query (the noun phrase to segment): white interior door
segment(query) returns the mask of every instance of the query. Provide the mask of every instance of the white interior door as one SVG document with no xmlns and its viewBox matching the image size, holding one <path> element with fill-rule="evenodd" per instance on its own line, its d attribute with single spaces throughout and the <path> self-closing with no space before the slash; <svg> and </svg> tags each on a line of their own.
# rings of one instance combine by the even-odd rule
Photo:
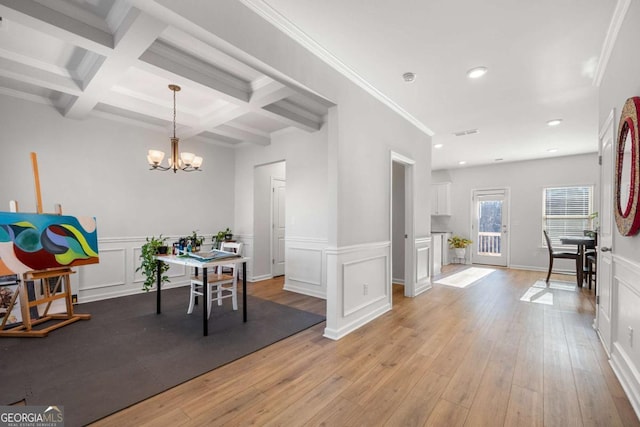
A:
<svg viewBox="0 0 640 427">
<path fill-rule="evenodd" d="M 508 192 L 505 188 L 495 190 L 477 190 L 473 192 L 474 209 L 472 229 L 472 263 L 502 266 L 507 266 L 508 248 Z"/>
<path fill-rule="evenodd" d="M 598 236 L 598 258 L 597 262 L 596 299 L 597 306 L 595 323 L 602 342 L 607 352 L 611 350 L 611 313 L 612 299 L 611 294 L 613 274 L 612 263 L 613 225 L 613 199 L 614 159 L 614 143 L 615 139 L 614 112 L 612 111 L 602 129 L 600 135 L 600 154 L 601 158 L 600 173 L 600 203 L 599 212 L 600 228 Z"/>
<path fill-rule="evenodd" d="M 272 181 L 272 266 L 272 277 L 280 276 L 285 274 L 285 211 L 286 189 L 284 180 L 274 178 Z"/>
</svg>

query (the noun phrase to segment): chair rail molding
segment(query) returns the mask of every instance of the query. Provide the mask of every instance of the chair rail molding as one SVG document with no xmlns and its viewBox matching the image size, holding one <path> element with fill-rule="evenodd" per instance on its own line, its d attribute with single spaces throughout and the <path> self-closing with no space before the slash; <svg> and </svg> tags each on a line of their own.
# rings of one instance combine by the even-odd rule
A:
<svg viewBox="0 0 640 427">
<path fill-rule="evenodd" d="M 391 309 L 391 270 L 390 266 L 391 246 L 391 241 L 384 241 L 340 247 L 326 248 L 327 321 L 324 336 L 336 341 Z"/>
</svg>

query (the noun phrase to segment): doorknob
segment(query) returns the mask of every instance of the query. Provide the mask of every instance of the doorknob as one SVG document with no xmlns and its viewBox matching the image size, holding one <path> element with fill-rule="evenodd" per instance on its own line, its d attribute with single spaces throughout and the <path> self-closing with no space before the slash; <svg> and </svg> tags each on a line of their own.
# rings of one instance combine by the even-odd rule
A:
<svg viewBox="0 0 640 427">
<path fill-rule="evenodd" d="M 601 252 L 610 252 L 611 250 L 611 248 L 609 247 L 602 247 L 601 250 Z"/>
</svg>

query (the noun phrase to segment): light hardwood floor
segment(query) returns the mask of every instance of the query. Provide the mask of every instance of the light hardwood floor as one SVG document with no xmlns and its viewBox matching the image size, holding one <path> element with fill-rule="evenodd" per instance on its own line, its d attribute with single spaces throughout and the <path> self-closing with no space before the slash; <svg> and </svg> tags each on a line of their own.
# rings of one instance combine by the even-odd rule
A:
<svg viewBox="0 0 640 427">
<path fill-rule="evenodd" d="M 323 323 L 99 421 L 96 426 L 200 426 L 204 425 L 365 426 L 640 426 L 638 419 L 610 367 L 592 326 L 594 311 L 593 290 L 553 291 L 554 305 L 520 302 L 521 295 L 544 273 L 504 269 L 498 270 L 470 287 L 461 289 L 439 285 L 414 299 L 403 298 L 401 286 L 394 285 L 393 310 L 337 342 L 322 338 Z M 322 300 L 282 291 L 282 278 L 248 285 L 252 295 L 322 314 L 326 305 Z M 450 274 L 462 266 L 449 266 L 442 274 Z M 571 282 L 571 277 L 553 276 Z"/>
</svg>

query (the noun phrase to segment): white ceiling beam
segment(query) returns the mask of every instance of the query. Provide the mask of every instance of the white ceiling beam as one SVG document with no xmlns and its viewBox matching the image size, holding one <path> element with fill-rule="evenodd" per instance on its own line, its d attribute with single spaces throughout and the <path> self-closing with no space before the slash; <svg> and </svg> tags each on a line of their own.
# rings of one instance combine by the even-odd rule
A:
<svg viewBox="0 0 640 427">
<path fill-rule="evenodd" d="M 322 125 L 322 121 L 311 119 L 299 113 L 290 110 L 276 104 L 272 104 L 262 107 L 261 112 L 264 115 L 280 122 L 306 131 L 313 132 L 319 130 Z"/>
<path fill-rule="evenodd" d="M 186 137 L 194 136 L 205 131 L 211 131 L 221 125 L 250 112 L 256 112 L 262 115 L 261 107 L 283 99 L 294 94 L 293 90 L 275 81 L 270 82 L 253 91 L 251 94 L 249 103 L 241 104 L 231 104 L 216 111 L 201 120 L 199 126 L 189 129 Z"/>
<path fill-rule="evenodd" d="M 210 133 L 227 137 L 239 140 L 244 142 L 248 142 L 259 145 L 265 146 L 269 145 L 271 141 L 269 137 L 251 132 L 231 126 L 227 125 L 221 125 L 213 130 L 209 130 Z"/>
<path fill-rule="evenodd" d="M 183 134 L 183 138 L 188 138 L 199 134 L 205 131 L 210 131 L 215 128 L 247 113 L 247 109 L 233 104 L 229 104 L 200 120 L 197 125 L 185 130 Z"/>
<path fill-rule="evenodd" d="M 172 106 L 167 106 L 152 102 L 139 99 L 114 91 L 109 91 L 105 96 L 100 99 L 101 104 L 109 105 L 115 107 L 125 110 L 133 111 L 140 114 L 171 122 L 173 113 Z M 186 126 L 185 132 L 190 128 L 198 126 L 199 122 L 199 118 L 191 114 L 181 111 L 177 111 L 176 118 L 176 122 L 181 126 Z M 186 136 L 178 135 L 184 138 Z"/>
<path fill-rule="evenodd" d="M 292 89 L 276 81 L 272 81 L 258 88 L 252 92 L 249 102 L 253 107 L 262 108 L 262 107 L 284 99 L 297 93 Z"/>
<path fill-rule="evenodd" d="M 97 61 L 94 66 L 84 78 L 84 89 L 82 94 L 74 99 L 66 108 L 64 116 L 74 118 L 82 118 L 87 116 L 90 112 L 119 80 L 126 70 L 137 63 L 139 58 L 157 38 L 167 25 L 133 7 L 129 12 L 114 36 L 115 46 L 111 54 L 102 61 Z"/>
<path fill-rule="evenodd" d="M 6 58 L 0 57 L 0 75 L 19 81 L 57 91 L 78 95 L 82 93 L 80 86 L 75 80 L 68 76 L 64 76 L 22 63 L 10 60 Z"/>
<path fill-rule="evenodd" d="M 18 0 L 0 0 L 0 16 L 19 23 L 35 30 L 45 33 L 74 45 L 106 56 L 112 51 L 114 44 L 113 36 L 106 32 L 32 1 Z"/>
<path fill-rule="evenodd" d="M 154 73 L 159 73 L 163 70 L 173 75 L 179 76 L 197 83 L 209 89 L 216 91 L 221 98 L 232 103 L 246 103 L 249 99 L 250 88 L 249 84 L 203 61 L 181 52 L 163 42 L 155 42 L 140 58 L 139 67 Z"/>
</svg>

